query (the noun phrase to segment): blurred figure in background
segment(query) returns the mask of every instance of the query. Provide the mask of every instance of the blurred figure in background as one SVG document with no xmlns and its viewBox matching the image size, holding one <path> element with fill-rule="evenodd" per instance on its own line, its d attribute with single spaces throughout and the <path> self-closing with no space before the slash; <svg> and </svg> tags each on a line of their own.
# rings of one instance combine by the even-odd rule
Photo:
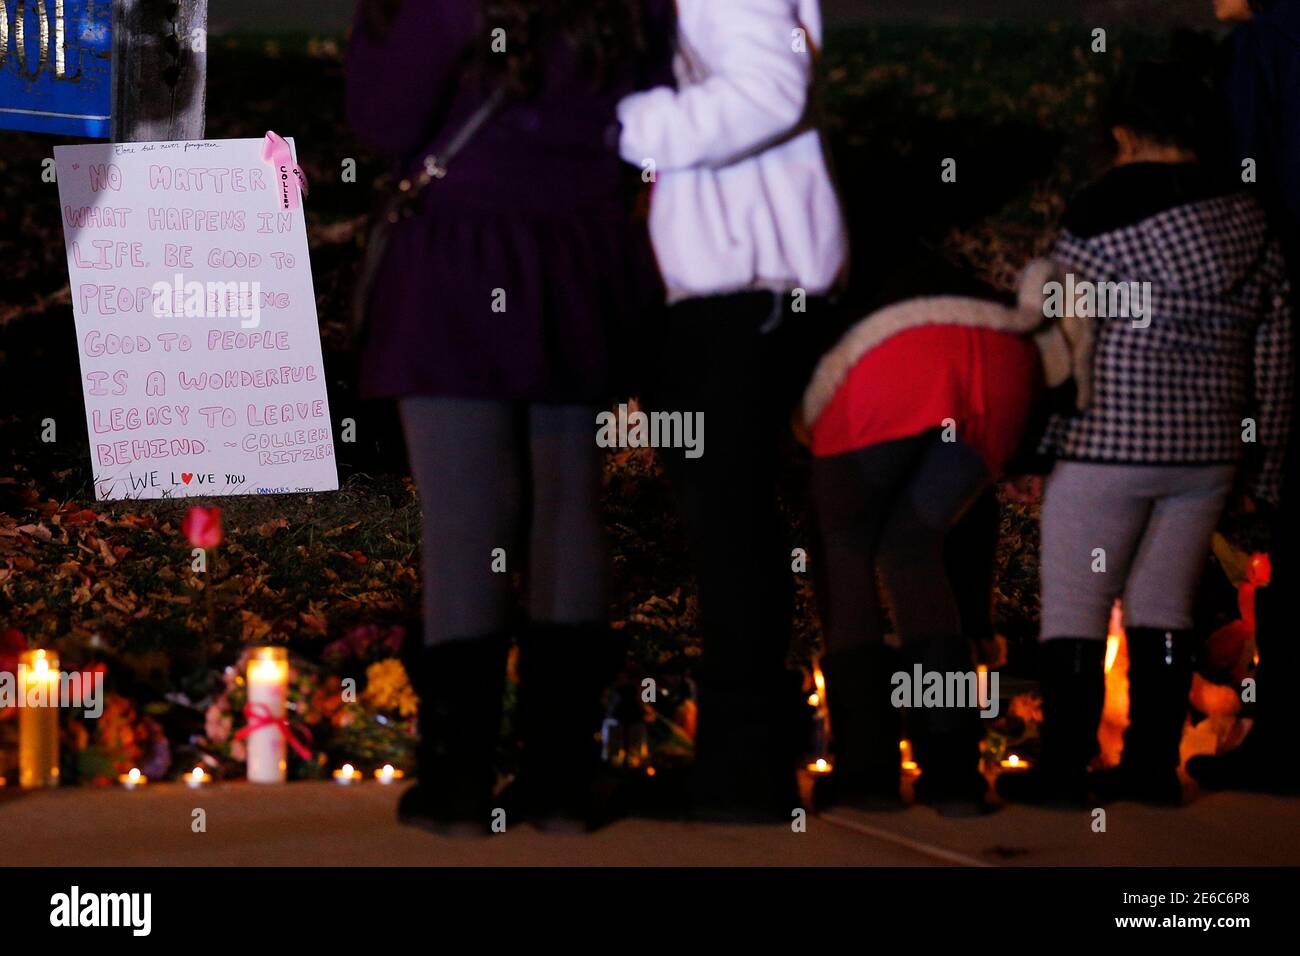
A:
<svg viewBox="0 0 1300 956">
<path fill-rule="evenodd" d="M 822 26 L 818 0 L 678 0 L 677 90 L 665 85 L 623 100 L 621 153 L 628 162 L 654 173 L 650 228 L 671 305 L 647 338 L 654 353 L 643 398 L 649 410 L 704 412 L 707 439 L 702 457 L 688 459 L 680 448 L 660 450 L 685 522 L 700 596 L 704 641 L 700 688 L 700 721 L 692 790 L 695 815 L 703 818 L 788 821 L 798 800 L 794 771 L 801 697 L 785 666 L 793 615 L 791 559 L 777 500 L 778 444 L 807 373 L 793 363 L 791 341 L 803 325 L 820 321 L 824 297 L 835 288 L 846 263 L 846 232 L 815 120 L 814 74 Z"/>
<path fill-rule="evenodd" d="M 600 510 L 601 454 L 595 442 L 596 414 L 616 392 L 614 366 L 635 318 L 661 302 L 661 290 L 645 225 L 631 221 L 618 148 L 616 105 L 624 96 L 668 77 L 671 9 L 664 0 L 590 0 L 582 4 L 500 0 L 367 0 L 360 4 L 347 59 L 347 115 L 360 138 L 411 177 L 431 151 L 444 149 L 496 95 L 505 97 L 445 172 L 425 188 L 414 215 L 395 226 L 373 287 L 362 371 L 363 395 L 398 399 L 423 513 L 424 650 L 413 677 L 421 700 L 418 784 L 402 796 L 401 819 L 442 832 L 487 833 L 490 825 L 507 650 L 517 630 L 521 654 L 519 716 L 524 747 L 520 786 L 533 822 L 567 828 L 585 825 L 602 691 L 618 660 L 605 623 L 607 560 Z M 519 628 L 511 581 L 523 569 L 528 586 L 526 623 Z"/>
<path fill-rule="evenodd" d="M 1300 285 L 1300 0 L 1214 0 L 1217 18 L 1237 25 L 1230 41 L 1232 60 L 1224 86 L 1234 132 L 1230 174 L 1240 179 L 1244 160 L 1254 160 L 1258 183 L 1247 188 L 1257 191 L 1283 244 L 1290 278 L 1293 323 L 1299 313 L 1294 304 Z M 1294 792 L 1300 788 L 1300 767 L 1294 759 L 1296 734 L 1300 733 L 1300 711 L 1295 696 L 1282 690 L 1287 676 L 1300 672 L 1300 643 L 1294 635 L 1300 589 L 1300 556 L 1295 539 L 1300 473 L 1296 431 L 1293 427 L 1287 449 L 1284 480 L 1270 551 L 1272 583 L 1258 591 L 1256 697 L 1253 728 L 1239 747 L 1225 754 L 1190 758 L 1186 768 L 1204 788 Z"/>
</svg>

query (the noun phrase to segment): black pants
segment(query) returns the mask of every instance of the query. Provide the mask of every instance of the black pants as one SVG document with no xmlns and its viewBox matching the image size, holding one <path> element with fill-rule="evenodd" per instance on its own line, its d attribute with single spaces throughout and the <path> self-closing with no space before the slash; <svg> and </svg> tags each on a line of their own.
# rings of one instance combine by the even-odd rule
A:
<svg viewBox="0 0 1300 956">
<path fill-rule="evenodd" d="M 798 717 L 802 703 L 797 682 L 786 666 L 793 616 L 793 580 L 787 527 L 778 506 L 778 478 L 783 436 L 789 439 L 789 417 L 808 371 L 794 342 L 823 307 L 818 301 L 804 314 L 782 315 L 790 300 L 768 294 L 751 293 L 687 301 L 668 309 L 642 397 L 647 410 L 704 413 L 704 454 L 688 459 L 680 448 L 660 451 L 683 520 L 699 592 L 703 653 L 697 675 L 701 698 L 694 781 L 695 798 L 701 805 L 789 807 L 796 798 L 793 766 L 805 743 Z"/>
<path fill-rule="evenodd" d="M 973 668 L 969 639 L 972 626 L 988 617 L 988 594 L 971 594 L 987 577 L 985 564 L 976 563 L 975 587 L 956 588 L 949 566 L 953 555 L 948 548 L 950 532 L 976 502 L 985 503 L 978 516 L 987 531 L 987 499 L 982 497 L 992 483 L 985 464 L 972 449 L 960 442 L 944 442 L 938 430 L 815 460 L 813 466 L 813 494 L 821 541 L 822 576 L 819 590 L 829 653 L 833 654 L 884 641 L 886 627 L 876 575 L 883 585 L 906 666 L 919 662 L 926 671 L 968 672 Z M 935 733 L 972 729 L 971 714 L 943 709 L 926 713 L 925 723 Z M 963 609 L 982 602 L 985 614 Z"/>
<path fill-rule="evenodd" d="M 700 678 L 711 686 L 753 686 L 783 672 L 792 621 L 793 593 L 790 550 L 777 499 L 780 429 L 788 429 L 788 416 L 794 404 L 794 374 L 785 348 L 787 325 L 764 334 L 762 330 L 781 303 L 772 294 L 752 293 L 685 301 L 668 309 L 643 399 L 648 411 L 704 412 L 704 454 L 688 459 L 680 448 L 659 450 L 683 518 L 699 590 L 704 645 Z M 787 323 L 806 317 L 791 316 Z"/>
</svg>

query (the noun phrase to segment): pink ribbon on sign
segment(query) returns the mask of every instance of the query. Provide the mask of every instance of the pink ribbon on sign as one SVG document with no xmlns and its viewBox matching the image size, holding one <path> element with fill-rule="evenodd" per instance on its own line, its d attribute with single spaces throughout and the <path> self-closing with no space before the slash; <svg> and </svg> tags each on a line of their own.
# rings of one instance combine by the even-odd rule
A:
<svg viewBox="0 0 1300 956">
<path fill-rule="evenodd" d="M 287 719 L 275 717 L 267 706 L 261 703 L 245 705 L 244 714 L 249 723 L 236 734 L 234 738 L 238 742 L 258 730 L 271 727 L 278 727 L 286 741 L 303 761 L 311 761 L 312 754 L 308 747 L 296 737 Z M 310 741 L 311 737 L 310 730 L 303 726 L 302 732 Z"/>
<path fill-rule="evenodd" d="M 263 160 L 271 163 L 275 172 L 275 182 L 279 203 L 282 209 L 293 209 L 299 207 L 298 188 L 305 195 L 309 192 L 306 177 L 299 165 L 294 161 L 292 151 L 287 141 L 273 131 L 267 131 L 263 148 Z M 297 190 L 292 181 L 296 180 Z"/>
</svg>

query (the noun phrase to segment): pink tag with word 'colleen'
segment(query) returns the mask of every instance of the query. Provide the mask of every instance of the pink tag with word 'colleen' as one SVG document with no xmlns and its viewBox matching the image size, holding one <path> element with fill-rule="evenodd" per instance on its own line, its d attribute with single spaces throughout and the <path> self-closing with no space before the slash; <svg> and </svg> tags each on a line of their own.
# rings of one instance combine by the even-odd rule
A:
<svg viewBox="0 0 1300 956">
<path fill-rule="evenodd" d="M 275 180 L 279 203 L 282 209 L 293 209 L 299 206 L 299 189 L 304 196 L 309 191 L 305 175 L 298 164 L 294 161 L 291 148 L 286 140 L 273 131 L 267 131 L 263 148 L 263 159 L 271 163 L 275 171 Z"/>
</svg>

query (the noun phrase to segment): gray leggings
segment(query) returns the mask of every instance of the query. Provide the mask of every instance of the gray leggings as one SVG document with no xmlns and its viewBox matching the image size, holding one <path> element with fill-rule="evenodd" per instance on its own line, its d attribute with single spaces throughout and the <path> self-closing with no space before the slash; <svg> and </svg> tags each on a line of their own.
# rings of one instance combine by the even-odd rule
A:
<svg viewBox="0 0 1300 956">
<path fill-rule="evenodd" d="M 1105 638 L 1109 613 L 1116 598 L 1122 598 L 1126 625 L 1181 631 L 1192 626 L 1194 591 L 1205 565 L 1210 541 L 1235 477 L 1234 465 L 1180 466 L 1148 466 L 1061 461 L 1056 464 L 1046 484 L 1041 524 L 1042 637 Z"/>
<path fill-rule="evenodd" d="M 515 622 L 512 573 L 526 569 L 529 615 L 533 621 L 569 624 L 593 623 L 605 620 L 607 577 L 606 542 L 599 511 L 602 459 L 595 438 L 597 408 L 584 406 L 554 406 L 459 398 L 415 397 L 401 400 L 400 408 L 412 469 L 419 490 L 423 516 L 422 562 L 425 644 L 505 633 Z M 504 549 L 506 574 L 494 569 L 494 550 Z"/>
</svg>

